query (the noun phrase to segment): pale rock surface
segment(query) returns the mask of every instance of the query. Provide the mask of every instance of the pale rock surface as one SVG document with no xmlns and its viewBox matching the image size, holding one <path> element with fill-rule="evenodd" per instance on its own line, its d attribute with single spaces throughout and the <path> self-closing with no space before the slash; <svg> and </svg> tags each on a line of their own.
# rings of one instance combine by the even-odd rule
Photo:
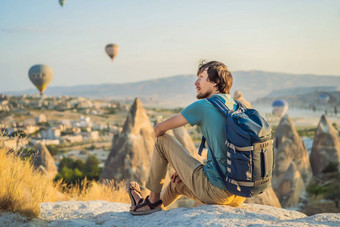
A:
<svg viewBox="0 0 340 227">
<path fill-rule="evenodd" d="M 52 156 L 46 147 L 47 146 L 45 146 L 41 144 L 38 144 L 35 146 L 36 152 L 34 155 L 34 159 L 33 164 L 36 169 L 42 173 L 47 175 L 50 178 L 54 178 L 56 175 L 58 171 L 57 167 L 54 160 Z"/>
<path fill-rule="evenodd" d="M 252 204 L 245 204 L 236 208 L 228 206 L 214 205 L 204 205 L 193 208 L 178 208 L 170 210 L 158 212 L 145 216 L 133 216 L 128 212 L 129 204 L 117 203 L 102 201 L 91 201 L 87 202 L 73 201 L 65 201 L 67 202 L 41 203 L 41 219 L 35 219 L 29 220 L 16 214 L 10 213 L 0 213 L 0 226 L 49 226 L 53 227 L 74 226 L 104 226 L 136 226 L 140 227 L 159 226 L 258 226 L 340 226 L 340 214 L 333 214 L 327 213 L 319 214 L 308 217 L 304 214 L 297 211 L 289 210 L 262 205 Z"/>
<path fill-rule="evenodd" d="M 138 98 L 137 97 L 131 107 L 121 133 L 113 137 L 112 148 L 110 153 L 106 161 L 105 166 L 100 177 L 101 181 L 108 179 L 113 179 L 116 181 L 120 181 L 124 179 L 126 181 L 135 180 L 143 184 L 145 182 L 148 172 L 152 153 L 154 148 L 155 140 L 153 128 L 146 112 Z"/>
<path fill-rule="evenodd" d="M 280 208 L 282 207 L 278 198 L 275 192 L 272 187 L 271 187 L 262 193 L 252 197 L 246 199 L 245 202 L 245 203 L 254 204 L 259 204 L 276 207 Z"/>
<path fill-rule="evenodd" d="M 323 171 L 331 162 L 335 162 L 340 163 L 340 144 L 337 130 L 333 126 L 328 120 L 325 115 L 322 115 L 316 131 L 313 143 L 311 154 L 311 164 L 313 172 L 313 175 L 317 176 L 321 176 Z"/>
</svg>

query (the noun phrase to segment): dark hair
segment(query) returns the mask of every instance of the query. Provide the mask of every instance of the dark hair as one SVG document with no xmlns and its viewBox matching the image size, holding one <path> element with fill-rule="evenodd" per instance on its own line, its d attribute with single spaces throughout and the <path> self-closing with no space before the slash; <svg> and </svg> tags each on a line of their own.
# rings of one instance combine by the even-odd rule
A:
<svg viewBox="0 0 340 227">
<path fill-rule="evenodd" d="M 208 78 L 210 82 L 212 82 L 216 83 L 217 88 L 219 92 L 229 94 L 233 83 L 233 78 L 231 73 L 228 69 L 226 65 L 220 62 L 216 61 L 204 62 L 206 61 L 202 61 L 199 65 L 197 75 L 201 74 L 206 68 L 207 70 Z"/>
</svg>

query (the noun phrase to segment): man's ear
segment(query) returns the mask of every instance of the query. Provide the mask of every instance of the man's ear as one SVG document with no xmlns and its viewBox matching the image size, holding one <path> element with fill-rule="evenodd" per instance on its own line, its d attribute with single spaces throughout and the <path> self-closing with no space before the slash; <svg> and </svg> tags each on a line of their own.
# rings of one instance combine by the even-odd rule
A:
<svg viewBox="0 0 340 227">
<path fill-rule="evenodd" d="M 217 83 L 213 83 L 214 85 L 215 90 L 218 91 L 218 88 Z"/>
</svg>

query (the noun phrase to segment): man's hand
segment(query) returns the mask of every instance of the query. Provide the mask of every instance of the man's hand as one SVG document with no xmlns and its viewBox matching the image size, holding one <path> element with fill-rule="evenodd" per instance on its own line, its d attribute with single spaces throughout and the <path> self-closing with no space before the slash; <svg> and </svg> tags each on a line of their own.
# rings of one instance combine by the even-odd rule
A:
<svg viewBox="0 0 340 227">
<path fill-rule="evenodd" d="M 172 174 L 171 179 L 173 182 L 174 183 L 178 183 L 182 182 L 182 181 L 178 174 L 176 173 L 178 172 L 176 172 Z"/>
<path fill-rule="evenodd" d="M 158 124 L 154 127 L 154 133 L 155 137 L 158 137 L 163 135 L 168 130 L 180 127 L 188 123 L 188 122 L 183 116 L 183 115 L 179 113 L 172 117 Z"/>
</svg>

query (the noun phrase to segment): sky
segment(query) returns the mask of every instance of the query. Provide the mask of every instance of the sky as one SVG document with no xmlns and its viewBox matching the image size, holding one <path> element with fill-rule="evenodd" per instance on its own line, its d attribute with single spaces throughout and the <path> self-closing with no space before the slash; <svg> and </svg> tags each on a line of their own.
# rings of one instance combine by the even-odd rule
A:
<svg viewBox="0 0 340 227">
<path fill-rule="evenodd" d="M 61 8 L 57 0 L 0 0 L 0 92 L 15 91 L 34 88 L 28 77 L 28 69 L 35 64 L 46 64 L 52 68 L 54 76 L 50 86 L 65 86 L 131 82 L 180 75 L 195 74 L 200 59 L 223 61 L 231 71 L 246 70 L 258 70 L 299 74 L 340 75 L 340 1 L 336 0 L 214 0 L 131 0 L 127 1 L 115 0 L 66 0 L 66 4 Z M 112 63 L 103 48 L 109 43 L 115 43 L 121 48 L 118 55 Z"/>
</svg>

